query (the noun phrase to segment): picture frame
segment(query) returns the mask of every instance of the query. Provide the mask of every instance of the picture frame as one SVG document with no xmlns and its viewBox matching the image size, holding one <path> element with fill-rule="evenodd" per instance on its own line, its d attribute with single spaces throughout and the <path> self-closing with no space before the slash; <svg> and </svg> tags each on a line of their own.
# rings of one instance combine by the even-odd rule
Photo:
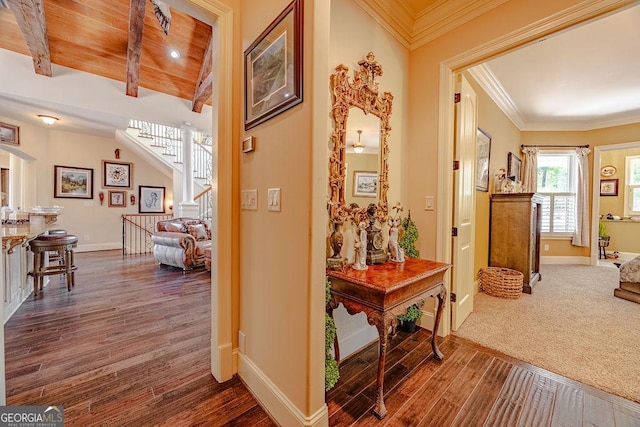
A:
<svg viewBox="0 0 640 427">
<path fill-rule="evenodd" d="M 54 198 L 89 199 L 93 199 L 93 177 L 94 169 L 88 168 L 54 165 Z"/>
<path fill-rule="evenodd" d="M 353 197 L 377 197 L 378 193 L 378 173 L 374 171 L 354 171 L 353 176 Z"/>
<path fill-rule="evenodd" d="M 492 138 L 490 134 L 479 127 L 477 129 L 476 154 L 476 168 L 475 189 L 481 191 L 488 192 L 489 188 L 489 176 L 490 156 L 491 142 Z"/>
<path fill-rule="evenodd" d="M 600 179 L 600 196 L 618 196 L 618 179 Z"/>
<path fill-rule="evenodd" d="M 303 65 L 303 15 L 302 0 L 293 0 L 280 14 L 258 37 L 244 52 L 245 64 L 244 70 L 245 104 L 245 130 L 252 128 L 276 116 L 294 106 L 302 103 Z"/>
<path fill-rule="evenodd" d="M 139 213 L 165 213 L 165 187 L 155 186 L 139 186 L 139 195 L 138 199 L 139 205 Z"/>
<path fill-rule="evenodd" d="M 0 142 L 2 143 L 14 145 L 20 145 L 19 136 L 19 126 L 13 125 L 6 123 L 0 122 Z"/>
<path fill-rule="evenodd" d="M 129 162 L 112 161 L 108 160 L 102 160 L 102 188 L 132 189 L 132 184 L 133 164 Z"/>
<path fill-rule="evenodd" d="M 513 181 L 520 183 L 522 178 L 522 162 L 520 158 L 515 154 L 509 151 L 508 156 L 508 160 L 507 177 Z"/>
<path fill-rule="evenodd" d="M 611 165 L 607 165 L 602 167 L 600 172 L 601 176 L 605 177 L 609 177 L 613 175 L 617 172 L 617 168 L 615 166 Z"/>
<path fill-rule="evenodd" d="M 126 207 L 126 203 L 127 197 L 126 199 L 127 192 L 118 190 L 108 190 L 108 207 Z"/>
</svg>

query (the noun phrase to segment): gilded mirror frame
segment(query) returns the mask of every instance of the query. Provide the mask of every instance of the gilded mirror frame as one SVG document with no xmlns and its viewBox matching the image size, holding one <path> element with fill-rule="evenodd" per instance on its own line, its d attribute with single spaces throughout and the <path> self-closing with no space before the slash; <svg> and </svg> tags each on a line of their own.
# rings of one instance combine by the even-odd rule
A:
<svg viewBox="0 0 640 427">
<path fill-rule="evenodd" d="M 342 64 L 335 68 L 335 73 L 331 75 L 330 84 L 332 95 L 332 108 L 331 115 L 335 124 L 331 135 L 332 151 L 329 164 L 329 215 L 331 220 L 342 223 L 349 219 L 358 223 L 361 217 L 366 216 L 367 205 L 354 210 L 345 204 L 346 162 L 346 131 L 350 108 L 354 107 L 362 110 L 365 114 L 372 114 L 380 119 L 380 163 L 378 185 L 378 202 L 375 217 L 382 225 L 386 222 L 388 215 L 388 154 L 389 150 L 388 139 L 391 129 L 389 122 L 392 110 L 393 95 L 389 92 L 379 94 L 377 78 L 382 75 L 382 67 L 375 59 L 374 54 L 370 51 L 364 59 L 358 62 L 360 69 L 353 72 L 353 80 L 348 75 L 349 68 Z"/>
</svg>

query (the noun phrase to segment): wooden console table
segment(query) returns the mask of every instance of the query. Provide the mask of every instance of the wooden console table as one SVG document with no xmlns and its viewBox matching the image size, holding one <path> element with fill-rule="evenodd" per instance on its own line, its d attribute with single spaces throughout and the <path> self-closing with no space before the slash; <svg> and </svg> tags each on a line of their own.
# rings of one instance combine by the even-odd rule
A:
<svg viewBox="0 0 640 427">
<path fill-rule="evenodd" d="M 381 420 L 387 412 L 384 402 L 383 386 L 385 361 L 390 327 L 392 337 L 396 335 L 397 320 L 396 316 L 405 312 L 406 308 L 415 303 L 421 309 L 427 297 L 438 297 L 438 303 L 432 337 L 432 347 L 434 355 L 438 360 L 442 360 L 443 356 L 439 349 L 435 338 L 441 318 L 447 292 L 442 280 L 450 264 L 414 258 L 406 258 L 404 263 L 389 262 L 382 264 L 369 266 L 367 270 L 362 271 L 349 268 L 344 271 L 326 270 L 330 279 L 332 296 L 327 308 L 329 315 L 333 317 L 333 311 L 341 302 L 351 316 L 363 311 L 366 315 L 368 323 L 376 327 L 379 335 L 379 356 L 374 414 Z M 339 347 L 336 340 L 335 350 L 337 363 L 340 359 Z"/>
</svg>

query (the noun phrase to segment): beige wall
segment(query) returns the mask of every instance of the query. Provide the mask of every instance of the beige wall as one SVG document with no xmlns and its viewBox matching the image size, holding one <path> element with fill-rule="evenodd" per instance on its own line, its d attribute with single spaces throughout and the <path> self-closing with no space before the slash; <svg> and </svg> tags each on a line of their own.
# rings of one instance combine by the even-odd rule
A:
<svg viewBox="0 0 640 427">
<path fill-rule="evenodd" d="M 2 146 L 0 149 L 20 150 L 19 155 L 27 159 L 23 163 L 23 182 L 15 188 L 14 192 L 22 192 L 19 198 L 23 204 L 21 208 L 27 210 L 33 206 L 49 206 L 58 205 L 64 208 L 58 219 L 57 225 L 78 237 L 79 241 L 78 251 L 113 249 L 121 248 L 122 222 L 121 215 L 138 213 L 138 185 L 164 186 L 166 199 L 165 212 L 171 213 L 168 207 L 172 198 L 172 180 L 161 172 L 150 162 L 150 158 L 142 158 L 113 139 L 83 134 L 58 131 L 9 120 L 20 126 L 20 146 L 15 148 Z M 122 208 L 108 207 L 107 199 L 108 189 L 102 188 L 102 160 L 115 160 L 114 153 L 115 148 L 120 148 L 122 161 L 133 163 L 133 188 L 127 191 L 127 206 Z M 93 199 L 54 198 L 54 165 L 88 168 L 93 169 Z M 100 206 L 98 194 L 101 190 L 105 194 L 104 204 Z M 136 198 L 136 205 L 129 204 L 129 197 L 132 193 Z"/>
</svg>

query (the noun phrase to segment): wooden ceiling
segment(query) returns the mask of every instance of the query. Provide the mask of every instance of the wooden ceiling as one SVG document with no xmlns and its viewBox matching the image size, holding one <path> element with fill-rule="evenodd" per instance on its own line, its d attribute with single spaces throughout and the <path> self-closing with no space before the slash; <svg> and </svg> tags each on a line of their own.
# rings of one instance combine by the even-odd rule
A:
<svg viewBox="0 0 640 427">
<path fill-rule="evenodd" d="M 172 7 L 170 28 L 167 36 L 162 30 L 150 0 L 5 0 L 10 8 L 0 8 L 0 48 L 31 56 L 34 61 L 34 72 L 56 79 L 54 64 L 98 75 L 125 83 L 127 95 L 136 96 L 140 87 L 192 101 L 193 111 L 201 112 L 203 104 L 211 105 L 212 81 L 211 26 L 196 19 Z M 169 56 L 170 49 L 176 49 L 182 55 L 176 60 Z"/>
</svg>

